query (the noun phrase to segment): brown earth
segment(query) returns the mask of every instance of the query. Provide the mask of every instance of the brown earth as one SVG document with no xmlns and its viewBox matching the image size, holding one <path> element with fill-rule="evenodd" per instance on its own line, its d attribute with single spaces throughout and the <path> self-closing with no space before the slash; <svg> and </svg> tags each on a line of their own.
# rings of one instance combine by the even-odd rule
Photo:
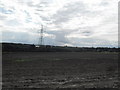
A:
<svg viewBox="0 0 120 90">
<path fill-rule="evenodd" d="M 2 68 L 3 72 L 2 71 L 3 79 L 3 88 L 55 88 L 103 88 L 117 88 L 119 87 L 118 76 L 118 71 L 117 73 L 118 67 L 118 53 L 112 52 L 3 52 L 2 64 Z"/>
</svg>

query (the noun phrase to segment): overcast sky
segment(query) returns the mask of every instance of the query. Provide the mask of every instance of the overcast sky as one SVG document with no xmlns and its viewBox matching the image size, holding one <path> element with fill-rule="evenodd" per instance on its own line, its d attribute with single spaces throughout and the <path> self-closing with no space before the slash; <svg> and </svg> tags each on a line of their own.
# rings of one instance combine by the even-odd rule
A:
<svg viewBox="0 0 120 90">
<path fill-rule="evenodd" d="M 38 40 L 39 36 L 38 32 L 41 27 L 41 23 L 44 27 L 44 44 L 55 45 L 60 45 L 77 46 L 84 47 L 89 46 L 100 47 L 117 47 L 118 45 L 118 0 L 0 0 L 0 29 L 2 32 L 2 42 L 10 42 L 25 43 L 38 44 Z"/>
</svg>

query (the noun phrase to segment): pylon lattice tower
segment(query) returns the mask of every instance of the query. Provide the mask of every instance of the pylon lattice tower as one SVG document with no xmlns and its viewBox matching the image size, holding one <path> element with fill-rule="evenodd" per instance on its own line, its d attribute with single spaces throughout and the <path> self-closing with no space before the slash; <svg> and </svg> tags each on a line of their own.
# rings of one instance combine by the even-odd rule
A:
<svg viewBox="0 0 120 90">
<path fill-rule="evenodd" d="M 44 44 L 43 41 L 43 25 L 41 25 L 41 29 L 39 31 L 39 37 L 38 46 L 40 46 Z"/>
</svg>

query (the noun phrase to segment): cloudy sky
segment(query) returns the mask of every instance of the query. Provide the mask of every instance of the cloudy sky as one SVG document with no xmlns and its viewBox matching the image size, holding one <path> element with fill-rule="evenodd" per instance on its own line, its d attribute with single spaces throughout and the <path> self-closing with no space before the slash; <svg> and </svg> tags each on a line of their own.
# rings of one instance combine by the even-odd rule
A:
<svg viewBox="0 0 120 90">
<path fill-rule="evenodd" d="M 55 45 L 60 45 L 77 46 L 84 47 L 88 46 L 101 47 L 99 46 L 117 47 L 118 45 L 118 0 L 0 0 L 0 30 L 2 33 L 2 42 L 10 42 L 25 43 L 38 44 L 39 33 L 40 27 L 41 29 L 41 23 L 44 27 L 44 44 Z"/>
</svg>

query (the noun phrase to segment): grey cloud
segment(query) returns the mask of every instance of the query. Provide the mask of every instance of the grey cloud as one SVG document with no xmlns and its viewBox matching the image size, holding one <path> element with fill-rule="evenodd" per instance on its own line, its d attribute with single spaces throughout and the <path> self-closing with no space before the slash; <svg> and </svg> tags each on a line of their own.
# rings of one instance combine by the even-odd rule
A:
<svg viewBox="0 0 120 90">
<path fill-rule="evenodd" d="M 95 27 L 85 26 L 87 27 L 81 28 L 78 27 L 76 31 L 76 34 L 79 33 L 83 36 L 91 36 L 95 34 L 96 34 L 95 31 L 96 30 Z M 74 31 L 74 33 L 75 33 L 75 32 Z"/>
<path fill-rule="evenodd" d="M 69 44 L 75 46 L 88 47 L 86 46 L 90 47 L 92 46 L 97 47 L 101 46 L 105 47 L 110 46 L 108 47 L 113 47 L 113 45 L 110 41 L 101 39 L 93 38 L 68 38 L 64 37 L 68 34 L 68 32 L 64 32 L 58 31 L 60 32 L 55 31 L 57 32 L 53 31 L 55 32 L 48 32 L 51 33 L 54 35 L 56 35 L 55 39 L 53 39 L 49 37 L 44 37 L 44 44 L 47 45 L 60 45 Z M 4 30 L 2 33 L 3 36 L 2 41 L 5 42 L 15 42 L 19 43 L 17 42 L 22 43 L 30 43 L 34 44 L 32 43 L 37 44 L 38 42 L 38 36 L 36 35 L 31 36 L 29 33 L 25 32 L 16 32 L 8 31 Z M 117 46 L 115 43 L 114 46 Z M 86 32 L 84 33 L 88 33 L 90 32 Z"/>
<path fill-rule="evenodd" d="M 42 1 L 42 0 L 37 3 L 39 4 L 34 5 L 32 1 L 30 2 L 31 1 L 27 2 L 25 3 L 30 7 L 36 7 L 38 11 L 41 7 L 42 8 L 45 7 L 52 3 L 52 0 L 46 0 Z"/>
<path fill-rule="evenodd" d="M 67 35 L 63 32 L 60 32 L 55 34 L 56 36 L 55 40 L 58 42 L 63 43 L 69 43 L 69 41 L 65 36 Z"/>
<path fill-rule="evenodd" d="M 4 23 L 8 26 L 17 26 L 21 25 L 21 23 L 15 19 L 11 19 L 13 20 L 9 20 L 6 22 Z"/>
<path fill-rule="evenodd" d="M 94 17 L 98 17 L 99 19 L 99 16 L 103 16 L 103 13 L 105 13 L 105 11 L 93 11 L 88 9 L 88 7 L 85 3 L 78 1 L 79 2 L 71 3 L 70 3 L 66 5 L 61 9 L 56 12 L 57 13 L 52 16 L 53 22 L 53 23 L 57 25 L 61 25 L 61 23 L 62 23 L 70 22 L 68 21 L 75 17 L 79 17 L 84 16 L 94 18 Z M 104 1 L 102 2 L 101 3 L 99 7 L 101 8 L 101 5 L 105 6 L 103 7 L 108 7 L 104 5 L 107 5 L 109 3 Z"/>
<path fill-rule="evenodd" d="M 8 17 L 6 16 L 4 16 L 0 15 L 0 20 L 4 20 Z"/>
<path fill-rule="evenodd" d="M 43 21 L 50 21 L 47 17 L 41 16 L 39 17 L 41 17 Z"/>
<path fill-rule="evenodd" d="M 102 6 L 106 6 L 110 4 L 104 0 L 105 1 L 103 1 L 98 5 Z"/>
<path fill-rule="evenodd" d="M 116 46 L 117 48 L 117 44 L 113 44 L 115 45 L 111 44 L 114 42 L 111 43 L 110 41 L 104 39 L 92 38 L 88 37 L 90 38 L 68 38 L 65 36 L 69 33 L 59 32 L 60 33 L 56 32 L 55 34 L 55 31 L 53 35 L 56 35 L 56 38 L 54 40 L 49 38 L 50 42 L 53 42 L 53 45 L 62 45 L 66 44 L 75 46 L 86 47 L 93 47 L 91 46 L 98 47 L 102 47 L 100 46 L 104 47 L 108 47 L 106 46 L 111 47 L 112 47 Z M 83 34 L 84 36 L 84 33 L 91 33 L 89 32 L 84 32 Z"/>
<path fill-rule="evenodd" d="M 4 30 L 2 33 L 2 42 L 12 42 L 19 43 L 23 43 L 34 44 L 32 43 L 37 44 L 38 44 L 39 37 L 36 35 L 31 35 L 30 33 L 24 32 L 16 32 Z M 55 39 L 48 37 L 44 37 L 43 41 L 44 39 L 44 44 L 47 45 L 62 45 L 66 43 L 70 43 L 64 36 L 66 35 L 62 35 L 65 33 L 60 32 L 56 34 L 55 33 L 56 37 Z"/>
<path fill-rule="evenodd" d="M 94 32 L 88 31 L 84 31 L 81 33 L 85 36 L 91 36 L 93 33 Z"/>
<path fill-rule="evenodd" d="M 114 15 L 109 15 L 109 17 L 105 17 L 103 21 L 104 25 L 105 24 L 111 23 L 118 24 L 118 20 L 117 15 L 113 14 Z"/>
<path fill-rule="evenodd" d="M 118 46 L 116 45 L 113 46 L 111 42 L 107 40 L 103 39 L 105 40 L 101 39 L 89 38 L 72 38 L 71 40 L 71 44 L 75 46 L 88 47 L 93 47 L 91 46 L 98 47 L 111 47 Z"/>
<path fill-rule="evenodd" d="M 93 46 L 91 45 L 98 46 L 110 46 L 110 42 L 102 39 L 88 38 L 67 38 L 66 36 L 73 33 L 79 33 L 83 36 L 88 36 L 88 37 L 96 34 L 97 28 L 99 28 L 106 25 L 106 23 L 115 22 L 117 23 L 116 19 L 113 18 L 117 15 L 116 14 L 112 16 L 110 15 L 108 15 L 108 18 L 104 17 L 104 15 L 105 11 L 96 11 L 88 10 L 86 4 L 83 4 L 85 3 L 78 1 L 80 2 L 68 3 L 67 5 L 63 6 L 63 8 L 59 10 L 52 16 L 50 16 L 53 21 L 53 23 L 56 27 L 55 28 L 57 28 L 60 30 L 56 31 L 51 31 L 47 30 L 46 34 L 51 34 L 55 36 L 55 38 L 53 39 L 49 37 L 44 37 L 44 40 L 45 44 L 52 44 L 57 45 L 70 44 L 74 46 Z M 79 26 L 73 30 L 67 30 L 65 27 L 63 30 L 62 25 L 63 24 L 69 22 L 69 20 L 70 20 L 75 17 L 80 17 L 85 15 L 87 17 L 91 17 L 89 18 L 100 16 L 100 15 L 102 16 L 103 14 L 104 20 L 99 24 L 101 25 L 90 27 L 85 27 L 85 29 L 83 30 L 79 28 Z M 4 29 L 3 35 L 3 39 L 4 41 L 19 42 L 17 41 L 24 43 L 36 43 L 38 42 L 38 38 L 36 34 L 36 36 L 33 36 L 26 32 L 27 33 L 19 32 L 14 32 L 6 31 L 6 33 Z M 40 18 L 44 21 L 49 21 L 47 16 L 41 16 L 41 13 L 44 13 L 45 9 L 51 4 L 52 4 L 52 0 L 45 0 L 35 5 L 34 6 L 33 1 L 25 2 L 23 1 L 25 0 L 21 0 L 21 6 L 22 4 L 26 4 L 30 7 L 31 7 L 37 11 L 32 13 L 34 13 L 42 17 Z M 10 20 L 6 23 L 5 23 L 7 26 L 10 25 L 16 26 L 20 24 L 21 23 L 14 21 L 16 20 Z M 107 2 L 102 2 L 98 5 L 101 7 L 103 7 L 109 5 L 109 3 Z M 7 17 L 0 17 L 0 19 L 4 20 Z M 36 32 L 30 29 L 30 32 L 32 33 Z M 53 26 L 53 30 L 54 28 Z M 107 32 L 106 30 L 105 32 Z"/>
<path fill-rule="evenodd" d="M 55 24 L 59 24 L 64 23 L 68 21 L 72 18 L 77 16 L 77 14 L 84 14 L 90 12 L 86 10 L 86 7 L 82 2 L 78 1 L 80 2 L 71 3 L 63 7 L 63 9 L 60 9 L 56 14 L 51 17 L 54 18 L 54 22 Z"/>
<path fill-rule="evenodd" d="M 74 34 L 72 33 L 78 34 L 78 33 L 82 35 L 83 36 L 91 36 L 95 34 L 94 31 L 90 30 L 93 28 L 89 27 L 86 27 L 85 30 L 84 30 L 77 28 L 75 32 L 73 28 L 73 30 L 69 30 L 65 29 L 61 31 L 62 30 L 58 31 L 49 31 L 48 29 L 46 33 L 49 34 L 51 34 L 55 36 L 55 37 L 54 41 L 57 42 L 55 43 L 59 45 L 60 43 L 60 45 L 67 44 L 71 44 L 72 45 L 73 44 L 69 38 L 67 37 L 66 36 L 70 34 Z M 76 43 L 77 43 L 77 42 L 76 41 Z"/>
<path fill-rule="evenodd" d="M 13 42 L 26 43 L 36 43 L 36 37 L 34 36 L 32 37 L 29 33 L 21 32 L 15 32 L 4 30 L 2 33 L 2 41 L 5 42 Z M 34 38 L 33 39 L 33 37 L 34 37 Z"/>
<path fill-rule="evenodd" d="M 65 30 L 61 31 L 48 31 L 45 33 L 55 36 L 54 40 L 53 40 L 55 44 L 56 45 L 60 45 L 67 44 L 71 42 L 66 36 L 71 33 L 73 32 L 71 30 L 71 32 L 68 30 Z"/>
</svg>

